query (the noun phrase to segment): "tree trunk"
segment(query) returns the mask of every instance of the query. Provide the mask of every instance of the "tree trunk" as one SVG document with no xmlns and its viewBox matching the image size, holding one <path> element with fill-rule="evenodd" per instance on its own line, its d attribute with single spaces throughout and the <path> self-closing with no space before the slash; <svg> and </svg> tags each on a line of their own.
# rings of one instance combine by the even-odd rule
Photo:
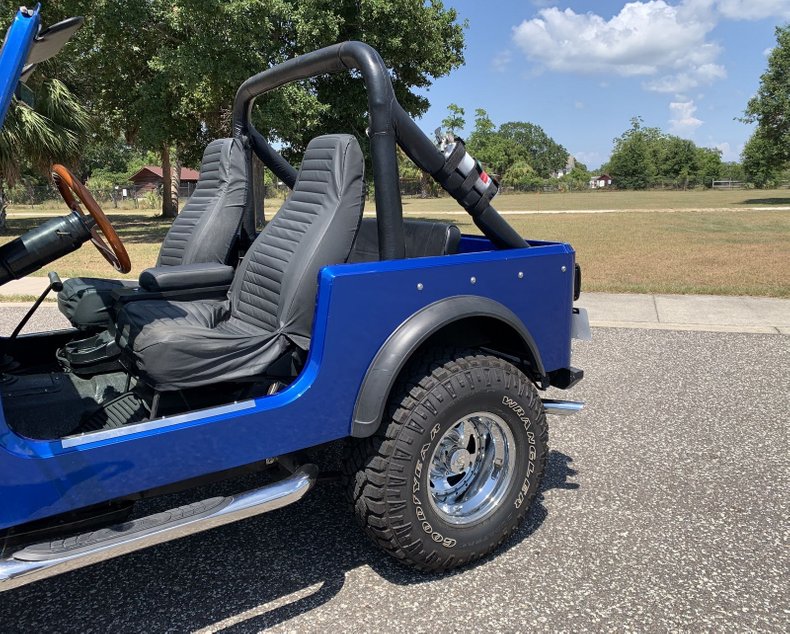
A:
<svg viewBox="0 0 790 634">
<path fill-rule="evenodd" d="M 162 215 L 166 218 L 175 218 L 178 213 L 178 191 L 180 183 L 180 167 L 176 153 L 171 153 L 171 148 L 167 145 L 163 145 L 161 154 L 162 158 L 162 183 L 163 187 L 162 206 Z"/>
<path fill-rule="evenodd" d="M 5 193 L 5 184 L 0 180 L 0 231 L 5 231 L 6 227 L 7 214 L 7 210 L 8 202 Z"/>
</svg>

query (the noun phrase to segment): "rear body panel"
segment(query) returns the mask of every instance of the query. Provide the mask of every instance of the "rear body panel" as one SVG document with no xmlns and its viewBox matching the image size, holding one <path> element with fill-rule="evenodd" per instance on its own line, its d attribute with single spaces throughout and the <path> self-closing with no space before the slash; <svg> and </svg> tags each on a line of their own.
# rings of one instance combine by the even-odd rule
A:
<svg viewBox="0 0 790 634">
<path fill-rule="evenodd" d="M 533 248 L 493 251 L 485 238 L 464 236 L 459 255 L 332 266 L 321 270 L 311 349 L 305 369 L 291 385 L 276 395 L 128 427 L 119 435 L 92 435 L 42 442 L 21 437 L 9 427 L 0 410 L 0 529 L 220 471 L 230 469 L 348 436 L 357 395 L 370 362 L 393 331 L 417 311 L 441 299 L 461 295 L 478 295 L 500 303 L 518 315 L 534 338 L 546 371 L 570 366 L 571 319 L 573 295 L 574 252 L 568 244 L 532 242 Z"/>
</svg>

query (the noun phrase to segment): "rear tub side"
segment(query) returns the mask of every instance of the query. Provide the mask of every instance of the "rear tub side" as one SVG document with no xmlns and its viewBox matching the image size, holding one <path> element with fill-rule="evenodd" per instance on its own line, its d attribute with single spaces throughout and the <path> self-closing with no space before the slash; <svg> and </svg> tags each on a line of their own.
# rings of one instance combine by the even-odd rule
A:
<svg viewBox="0 0 790 634">
<path fill-rule="evenodd" d="M 51 441 L 25 439 L 10 429 L 0 411 L 0 529 L 264 460 L 350 435 L 356 402 L 368 367 L 392 333 L 417 312 L 438 301 L 457 296 L 477 296 L 499 304 L 517 316 L 534 341 L 546 372 L 570 366 L 571 324 L 574 254 L 569 244 L 531 243 L 533 248 L 493 251 L 485 238 L 464 237 L 459 255 L 331 266 L 321 270 L 312 343 L 305 369 L 289 387 L 274 395 L 126 427 L 119 432 L 94 434 Z"/>
</svg>

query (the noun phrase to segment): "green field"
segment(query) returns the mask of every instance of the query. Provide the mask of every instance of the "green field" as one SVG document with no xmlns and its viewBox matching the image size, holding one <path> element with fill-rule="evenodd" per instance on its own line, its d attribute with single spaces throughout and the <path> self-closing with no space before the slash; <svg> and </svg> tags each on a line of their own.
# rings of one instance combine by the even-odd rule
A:
<svg viewBox="0 0 790 634">
<path fill-rule="evenodd" d="M 537 211 L 610 209 L 637 210 L 680 210 L 673 213 L 646 213 L 642 212 L 542 214 L 508 215 L 508 220 L 523 236 L 571 242 L 584 269 L 584 289 L 589 291 L 716 294 L 790 297 L 790 211 L 780 208 L 790 205 L 790 190 L 743 190 L 735 191 L 651 192 L 602 192 L 559 194 L 514 194 L 495 199 L 500 210 Z M 171 222 L 158 218 L 155 211 L 106 209 L 130 252 L 134 270 L 125 277 L 136 277 L 140 271 L 154 264 L 161 241 Z M 85 275 L 107 277 L 116 274 L 92 246 L 88 245 L 58 261 L 54 267 L 62 277 Z M 478 233 L 465 213 L 448 215 L 442 213 L 461 209 L 450 199 L 404 199 L 404 208 L 409 216 L 442 219 L 457 223 L 465 232 Z M 43 218 L 64 210 L 53 206 L 49 208 L 16 208 L 9 211 L 7 232 L 0 237 L 3 243 L 39 224 Z M 754 210 L 749 207 L 768 207 L 774 211 Z"/>
<path fill-rule="evenodd" d="M 747 190 L 633 191 L 597 190 L 565 193 L 517 193 L 501 195 L 495 199 L 494 206 L 502 211 L 608 210 L 672 210 L 695 209 L 742 209 L 746 207 L 763 207 L 790 206 L 790 189 L 772 190 Z M 405 212 L 429 211 L 433 212 L 459 208 L 449 197 L 429 199 L 404 198 L 404 208 Z"/>
</svg>

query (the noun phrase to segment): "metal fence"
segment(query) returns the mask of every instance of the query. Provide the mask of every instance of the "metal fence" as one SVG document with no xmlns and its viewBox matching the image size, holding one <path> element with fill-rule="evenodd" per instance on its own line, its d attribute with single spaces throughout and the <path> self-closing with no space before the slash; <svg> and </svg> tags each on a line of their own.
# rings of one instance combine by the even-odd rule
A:
<svg viewBox="0 0 790 634">
<path fill-rule="evenodd" d="M 110 188 L 90 188 L 90 192 L 97 201 L 110 207 L 157 208 L 161 206 L 161 189 L 144 191 L 136 189 L 134 185 L 130 183 Z M 47 206 L 59 204 L 62 199 L 56 187 L 52 185 L 40 185 L 32 186 L 18 185 L 5 191 L 6 203 L 15 206 L 28 206 L 34 209 L 38 206 Z M 191 196 L 195 188 L 195 183 L 184 183 L 179 189 L 179 200 L 184 201 Z"/>
<path fill-rule="evenodd" d="M 743 188 L 747 185 L 741 181 L 729 180 L 712 180 L 712 189 L 739 189 Z"/>
</svg>

